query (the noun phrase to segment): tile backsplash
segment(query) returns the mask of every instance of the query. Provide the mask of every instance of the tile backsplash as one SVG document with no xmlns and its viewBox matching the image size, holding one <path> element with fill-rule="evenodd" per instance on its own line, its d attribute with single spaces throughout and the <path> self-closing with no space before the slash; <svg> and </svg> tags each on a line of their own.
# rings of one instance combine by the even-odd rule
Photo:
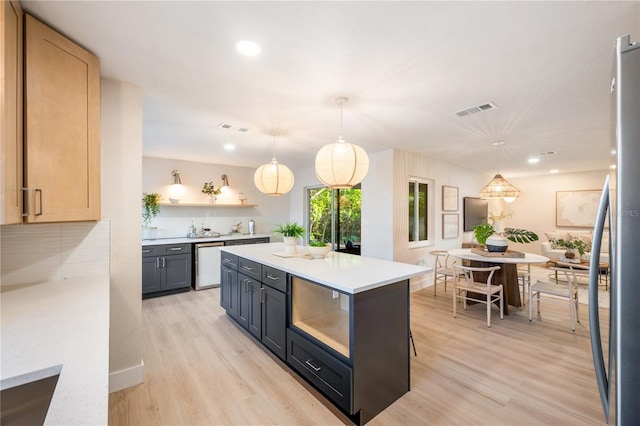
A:
<svg viewBox="0 0 640 426">
<path fill-rule="evenodd" d="M 1 260 L 0 269 L 0 286 L 37 282 L 104 273 L 109 273 L 110 249 L 110 221 L 84 222 L 20 225 L 8 225 L 0 227 Z"/>
</svg>

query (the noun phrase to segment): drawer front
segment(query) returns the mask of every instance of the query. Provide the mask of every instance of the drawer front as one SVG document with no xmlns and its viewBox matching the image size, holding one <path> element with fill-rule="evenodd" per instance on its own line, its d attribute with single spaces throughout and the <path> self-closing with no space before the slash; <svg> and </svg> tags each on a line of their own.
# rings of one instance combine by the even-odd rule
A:
<svg viewBox="0 0 640 426">
<path fill-rule="evenodd" d="M 268 266 L 262 265 L 262 277 L 261 281 L 265 284 L 282 292 L 286 293 L 286 272 L 273 268 Z"/>
<path fill-rule="evenodd" d="M 352 369 L 335 358 L 325 351 L 292 330 L 287 329 L 287 363 L 296 371 L 307 379 L 337 405 L 348 413 L 353 414 L 351 406 L 352 394 Z"/>
<path fill-rule="evenodd" d="M 161 246 L 142 246 L 142 257 L 148 257 L 155 256 L 159 254 L 159 250 L 157 249 Z"/>
<path fill-rule="evenodd" d="M 238 270 L 238 256 L 222 251 L 221 252 L 221 261 L 222 265 L 235 270 Z"/>
<path fill-rule="evenodd" d="M 160 246 L 162 250 L 160 254 L 167 255 L 177 254 L 190 253 L 191 251 L 191 244 L 176 244 L 172 245 L 166 245 Z"/>
<path fill-rule="evenodd" d="M 240 257 L 238 259 L 238 271 L 250 277 L 260 281 L 262 277 L 261 268 L 262 264 Z"/>
<path fill-rule="evenodd" d="M 270 237 L 262 237 L 258 238 L 249 238 L 234 240 L 226 240 L 224 244 L 227 246 L 240 245 L 254 244 L 265 243 L 269 243 L 270 241 Z"/>
</svg>

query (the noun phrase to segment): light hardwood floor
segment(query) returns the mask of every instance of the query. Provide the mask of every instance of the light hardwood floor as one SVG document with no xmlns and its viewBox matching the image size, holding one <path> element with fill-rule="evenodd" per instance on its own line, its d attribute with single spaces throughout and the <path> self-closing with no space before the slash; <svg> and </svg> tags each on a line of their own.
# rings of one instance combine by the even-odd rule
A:
<svg viewBox="0 0 640 426">
<path fill-rule="evenodd" d="M 411 294 L 411 327 L 418 353 L 418 357 L 411 357 L 411 390 L 368 424 L 373 425 L 449 425 L 532 425 L 605 424 L 596 385 L 591 358 L 586 305 L 582 305 L 581 320 L 574 333 L 570 331 L 567 306 L 542 301 L 542 316 L 529 323 L 527 308 L 515 308 L 501 321 L 495 309 L 490 330 L 486 326 L 484 305 L 471 306 L 453 319 L 451 292 L 439 289 L 435 298 L 431 287 Z M 143 306 L 145 380 L 143 384 L 109 395 L 109 425 L 212 425 L 216 424 L 239 425 L 275 424 L 282 425 L 343 425 L 348 421 L 328 403 L 227 318 L 219 305 L 219 288 L 145 300 Z"/>
</svg>

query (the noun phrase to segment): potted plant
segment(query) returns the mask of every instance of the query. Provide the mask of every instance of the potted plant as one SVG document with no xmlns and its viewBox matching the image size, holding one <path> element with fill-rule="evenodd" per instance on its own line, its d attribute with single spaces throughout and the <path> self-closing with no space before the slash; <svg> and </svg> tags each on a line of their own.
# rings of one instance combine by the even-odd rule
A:
<svg viewBox="0 0 640 426">
<path fill-rule="evenodd" d="M 584 255 L 589 247 L 588 247 L 587 243 L 579 239 L 568 240 L 560 239 L 551 239 L 550 241 L 553 247 L 563 247 L 567 249 L 565 253 L 565 259 L 574 259 L 576 255 L 576 251 L 580 257 Z"/>
<path fill-rule="evenodd" d="M 149 239 L 150 236 L 149 225 L 152 219 L 159 214 L 160 210 L 160 206 L 159 205 L 162 198 L 161 194 L 155 193 L 148 193 L 144 192 L 142 199 L 143 206 L 142 217 L 143 227 L 145 228 L 144 233 L 147 235 L 143 235 L 143 239 Z"/>
<path fill-rule="evenodd" d="M 308 248 L 309 252 L 313 258 L 320 259 L 325 257 L 325 255 L 331 251 L 331 245 L 320 240 L 312 239 L 308 244 Z"/>
<path fill-rule="evenodd" d="M 303 227 L 296 222 L 288 222 L 284 224 L 278 224 L 274 232 L 282 235 L 284 240 L 285 248 L 285 253 L 296 253 L 296 244 L 298 239 L 304 235 L 305 231 L 304 227 Z"/>
<path fill-rule="evenodd" d="M 505 228 L 503 232 L 499 233 L 494 230 L 493 225 L 486 223 L 478 225 L 474 228 L 474 235 L 479 244 L 482 244 L 486 246 L 488 251 L 495 252 L 503 252 L 507 250 L 508 244 L 506 240 L 521 243 L 528 243 L 539 240 L 537 234 L 527 230 L 514 228 Z"/>
<path fill-rule="evenodd" d="M 216 195 L 219 195 L 221 192 L 221 188 L 216 188 L 212 181 L 210 182 L 205 182 L 201 191 L 203 193 L 209 196 L 209 203 L 213 203 L 216 199 Z"/>
</svg>

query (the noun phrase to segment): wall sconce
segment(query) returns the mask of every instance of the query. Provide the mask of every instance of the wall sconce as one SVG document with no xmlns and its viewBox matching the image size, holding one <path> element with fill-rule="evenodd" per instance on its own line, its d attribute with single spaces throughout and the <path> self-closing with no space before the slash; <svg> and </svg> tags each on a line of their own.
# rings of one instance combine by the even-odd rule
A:
<svg viewBox="0 0 640 426">
<path fill-rule="evenodd" d="M 185 189 L 182 183 L 179 170 L 172 170 L 171 174 L 173 178 L 172 184 L 169 189 L 169 201 L 174 204 L 179 203 L 180 199 L 185 193 Z"/>
<path fill-rule="evenodd" d="M 229 188 L 230 185 L 229 184 L 228 178 L 226 174 L 223 174 L 221 177 L 222 181 L 222 185 L 221 188 Z"/>
</svg>

